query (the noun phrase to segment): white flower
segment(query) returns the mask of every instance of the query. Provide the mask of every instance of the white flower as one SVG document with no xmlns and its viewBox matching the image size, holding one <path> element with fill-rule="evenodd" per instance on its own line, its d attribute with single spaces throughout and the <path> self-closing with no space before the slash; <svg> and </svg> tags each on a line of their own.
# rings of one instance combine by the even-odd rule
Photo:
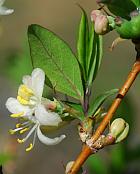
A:
<svg viewBox="0 0 140 174">
<path fill-rule="evenodd" d="M 6 105 L 7 109 L 12 113 L 11 116 L 11 117 L 15 118 L 24 117 L 22 116 L 27 117 L 33 114 L 35 111 L 36 106 L 41 103 L 42 95 L 44 86 L 45 76 L 44 72 L 41 69 L 38 68 L 34 69 L 31 75 L 32 76 L 28 75 L 24 76 L 22 80 L 23 84 L 19 86 L 17 99 L 12 97 L 7 100 Z"/>
<path fill-rule="evenodd" d="M 45 74 L 42 69 L 38 68 L 34 69 L 30 77 L 29 75 L 23 77 L 23 84 L 19 87 L 17 99 L 15 98 L 9 98 L 6 103 L 6 106 L 8 110 L 12 113 L 11 117 L 19 119 L 21 119 L 21 123 L 16 124 L 16 128 L 14 130 L 10 130 L 10 133 L 13 134 L 19 131 L 21 134 L 31 129 L 25 138 L 21 140 L 19 138 L 17 142 L 22 143 L 26 141 L 30 136 L 34 131 L 34 136 L 33 141 L 30 145 L 26 150 L 27 151 L 31 150 L 33 147 L 35 142 L 36 136 L 37 135 L 40 141 L 45 144 L 48 145 L 55 145 L 61 142 L 65 137 L 65 135 L 61 135 L 60 137 L 52 138 L 54 139 L 49 138 L 42 134 L 40 127 L 43 125 L 44 126 L 58 126 L 62 121 L 62 120 L 58 114 L 54 112 L 49 111 L 42 103 L 42 96 L 45 78 Z"/>
<path fill-rule="evenodd" d="M 13 13 L 15 11 L 13 9 L 9 9 L 3 6 L 3 5 L 5 1 L 6 0 L 0 0 L 0 15 L 8 15 Z"/>
</svg>

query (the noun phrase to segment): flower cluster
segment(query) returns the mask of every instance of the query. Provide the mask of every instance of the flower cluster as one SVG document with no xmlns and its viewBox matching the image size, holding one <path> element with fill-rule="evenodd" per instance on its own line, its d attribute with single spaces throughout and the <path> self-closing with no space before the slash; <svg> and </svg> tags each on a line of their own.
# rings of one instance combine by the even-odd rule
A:
<svg viewBox="0 0 140 174">
<path fill-rule="evenodd" d="M 52 111 L 48 108 L 49 102 L 52 106 L 52 101 L 49 100 L 42 97 L 44 85 L 45 78 L 45 74 L 42 69 L 37 68 L 35 69 L 34 69 L 31 75 L 32 76 L 27 75 L 23 77 L 23 84 L 19 86 L 17 99 L 15 98 L 9 98 L 6 103 L 6 106 L 8 110 L 12 113 L 11 117 L 16 119 L 20 122 L 16 124 L 16 128 L 12 130 L 11 128 L 10 133 L 13 134 L 17 132 L 21 134 L 25 133 L 26 131 L 30 130 L 26 137 L 22 139 L 18 139 L 16 140 L 20 143 L 24 143 L 34 132 L 33 144 L 32 142 L 26 149 L 26 151 L 30 151 L 33 147 L 35 143 L 36 136 L 38 136 L 39 140 L 43 143 L 47 145 L 55 145 L 59 143 L 67 136 L 63 135 L 59 136 L 61 137 L 49 138 L 43 134 L 41 130 L 41 126 L 51 126 L 55 127 L 59 125 L 62 121 L 61 117 L 55 112 Z"/>
<path fill-rule="evenodd" d="M 91 14 L 91 20 L 94 21 L 95 31 L 97 34 L 102 35 L 103 35 L 115 29 L 122 39 L 138 39 L 140 36 L 140 7 L 139 1 L 124 1 L 112 0 L 114 1 L 106 0 L 96 0 L 96 1 L 100 7 L 100 10 L 93 10 Z M 102 9 L 104 12 L 104 13 L 101 11 Z M 107 11 L 106 9 L 107 6 Z M 127 8 L 126 6 L 127 4 Z"/>
<path fill-rule="evenodd" d="M 108 31 L 109 33 L 109 22 L 107 16 L 103 14 L 100 10 L 93 10 L 91 14 L 91 21 L 94 21 L 94 24 L 95 28 L 94 28 L 96 33 L 102 35 L 107 33 Z"/>
<path fill-rule="evenodd" d="M 95 22 L 94 23 L 94 28 L 96 33 L 100 35 L 103 35 L 109 32 L 114 29 L 116 24 L 114 20 L 116 19 L 111 16 L 108 16 L 101 11 L 99 10 L 93 10 L 91 13 L 91 21 Z"/>
</svg>

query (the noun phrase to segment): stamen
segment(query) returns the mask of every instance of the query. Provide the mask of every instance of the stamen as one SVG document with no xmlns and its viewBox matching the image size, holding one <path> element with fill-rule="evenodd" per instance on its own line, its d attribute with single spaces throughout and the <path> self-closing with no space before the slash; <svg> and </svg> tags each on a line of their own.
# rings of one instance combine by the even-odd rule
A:
<svg viewBox="0 0 140 174">
<path fill-rule="evenodd" d="M 29 121 L 28 121 L 21 123 L 17 123 L 16 125 L 16 129 L 17 128 L 21 127 L 24 128 L 31 125 L 32 123 Z"/>
<path fill-rule="evenodd" d="M 17 96 L 17 99 L 20 103 L 21 104 L 25 105 L 29 105 L 31 103 L 20 96 Z"/>
<path fill-rule="evenodd" d="M 24 112 L 20 112 L 20 113 L 11 114 L 10 117 L 15 118 L 22 117 L 24 114 Z"/>
<path fill-rule="evenodd" d="M 16 129 L 10 129 L 9 132 L 10 134 L 14 134 L 18 131 L 20 131 L 21 134 L 28 130 L 29 130 L 29 129 L 31 125 L 31 124 L 28 120 L 27 122 L 21 123 L 16 124 Z"/>
<path fill-rule="evenodd" d="M 11 129 L 10 128 L 9 132 L 11 135 L 15 134 L 15 131 Z"/>
<path fill-rule="evenodd" d="M 30 121 L 26 121 L 22 123 L 21 124 L 20 122 L 21 126 L 25 126 L 30 125 L 33 123 L 29 120 Z M 24 117 L 24 119 L 23 122 L 25 119 Z"/>
<path fill-rule="evenodd" d="M 21 130 L 20 133 L 21 134 L 22 134 L 29 130 L 29 128 L 25 128 Z"/>
<path fill-rule="evenodd" d="M 30 96 L 34 95 L 34 94 L 33 90 L 29 89 L 26 85 L 21 85 L 19 88 L 18 93 L 23 94 L 24 93 L 29 96 L 30 94 Z"/>
<path fill-rule="evenodd" d="M 25 140 L 23 139 L 17 139 L 17 142 L 20 143 L 20 144 L 25 142 Z"/>
<path fill-rule="evenodd" d="M 37 122 L 32 128 L 25 138 L 23 139 L 17 139 L 18 143 L 24 143 L 31 135 L 35 130 L 33 141 L 33 143 L 30 143 L 29 147 L 27 149 L 26 147 L 26 152 L 30 151 L 34 146 L 37 133 L 37 128 L 39 125 Z M 23 133 L 29 129 L 29 127 L 27 127 L 27 124 L 26 126 L 21 128 L 16 128 L 19 129 L 23 129 L 19 132 L 22 133 Z"/>
<path fill-rule="evenodd" d="M 15 128 L 17 129 L 12 130 L 14 129 L 10 129 L 9 132 L 9 133 L 13 135 L 14 134 L 18 131 L 24 128 Z"/>
<path fill-rule="evenodd" d="M 18 94 L 19 98 L 18 96 L 19 99 L 18 99 L 21 104 L 25 104 L 25 105 L 29 104 L 26 102 L 29 102 L 30 98 L 30 97 L 34 95 L 33 91 L 26 86 L 24 85 L 22 85 L 19 87 Z"/>
<path fill-rule="evenodd" d="M 33 144 L 31 143 L 27 149 L 26 147 L 26 152 L 31 151 L 32 147 L 33 149 Z"/>
<path fill-rule="evenodd" d="M 34 146 L 37 134 L 37 129 L 36 129 L 34 134 L 33 141 L 33 146 Z"/>
<path fill-rule="evenodd" d="M 38 124 L 35 124 L 27 135 L 24 139 L 25 142 L 31 135 L 35 130 L 37 128 Z"/>
<path fill-rule="evenodd" d="M 16 128 L 18 128 L 22 126 L 21 123 L 17 123 L 16 126 Z"/>
</svg>

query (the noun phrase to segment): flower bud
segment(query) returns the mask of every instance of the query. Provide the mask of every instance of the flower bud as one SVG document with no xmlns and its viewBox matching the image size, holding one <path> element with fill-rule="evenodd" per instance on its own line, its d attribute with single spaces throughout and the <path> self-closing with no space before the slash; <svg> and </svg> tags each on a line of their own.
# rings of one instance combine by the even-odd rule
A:
<svg viewBox="0 0 140 174">
<path fill-rule="evenodd" d="M 129 130 L 129 125 L 130 124 L 126 123 L 126 126 L 124 130 L 120 135 L 121 136 L 118 136 L 115 142 L 118 143 L 122 141 L 127 137 Z"/>
<path fill-rule="evenodd" d="M 118 137 L 116 136 L 120 135 L 120 132 L 121 134 L 125 127 L 125 120 L 121 118 L 118 118 L 114 120 L 111 125 L 110 130 L 110 132 L 114 137 Z"/>
<path fill-rule="evenodd" d="M 91 21 L 94 21 L 95 22 L 97 16 L 102 15 L 104 14 L 99 10 L 93 10 L 91 13 Z"/>
<path fill-rule="evenodd" d="M 50 101 L 47 106 L 48 109 L 54 111 L 55 110 L 57 106 L 55 102 L 54 101 Z"/>
<path fill-rule="evenodd" d="M 95 23 L 95 27 L 94 25 L 95 29 L 95 32 L 100 35 L 103 35 L 109 32 L 109 22 L 107 16 L 103 15 L 98 15 L 96 18 Z"/>
<path fill-rule="evenodd" d="M 124 119 L 120 118 L 115 119 L 112 123 L 110 129 L 110 133 L 108 133 L 116 139 L 115 142 L 116 143 L 120 142 L 126 138 L 128 134 L 129 130 L 129 126 L 128 123 L 126 123 Z"/>
<path fill-rule="evenodd" d="M 52 101 L 46 98 L 43 98 L 42 101 L 43 105 L 47 108 L 46 109 L 50 110 L 55 111 L 55 110 L 57 106 L 55 101 Z"/>
</svg>

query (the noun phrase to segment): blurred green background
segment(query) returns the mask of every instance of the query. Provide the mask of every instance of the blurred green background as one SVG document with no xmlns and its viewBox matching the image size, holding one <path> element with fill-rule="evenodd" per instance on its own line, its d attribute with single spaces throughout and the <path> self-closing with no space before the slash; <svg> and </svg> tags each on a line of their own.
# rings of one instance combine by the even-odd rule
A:
<svg viewBox="0 0 140 174">
<path fill-rule="evenodd" d="M 60 36 L 76 51 L 76 40 L 80 15 L 80 10 L 75 3 L 79 3 L 86 11 L 90 17 L 90 12 L 97 7 L 93 0 L 57 0 L 41 0 L 37 1 L 31 0 L 7 0 L 5 5 L 15 10 L 14 14 L 7 16 L 1 16 L 0 25 L 0 96 L 0 152 L 1 153 L 6 162 L 8 157 L 4 155 L 7 152 L 15 158 L 3 165 L 5 174 L 39 174 L 37 173 L 45 174 L 64 173 L 64 169 L 63 167 L 69 160 L 74 160 L 81 149 L 81 143 L 77 134 L 76 121 L 59 132 L 64 132 L 68 136 L 63 142 L 56 146 L 52 147 L 47 147 L 37 141 L 33 150 L 29 153 L 25 153 L 25 146 L 29 144 L 18 145 L 17 144 L 14 138 L 9 136 L 8 130 L 14 126 L 14 121 L 9 116 L 9 114 L 5 107 L 5 103 L 8 97 L 12 96 L 15 97 L 17 92 L 17 88 L 21 81 L 22 75 L 31 73 L 31 65 L 27 37 L 27 26 L 33 23 L 36 23 L 48 28 Z M 85 168 L 89 174 L 140 174 L 140 135 L 139 137 L 140 129 L 139 125 L 140 121 L 139 115 L 140 111 L 139 105 L 140 91 L 140 77 L 138 77 L 135 83 L 115 115 L 118 117 L 123 117 L 128 121 L 131 127 L 129 137 L 125 142 L 115 146 L 112 146 L 100 151 L 97 155 L 91 156 L 85 166 Z M 130 41 L 126 41 L 118 45 L 113 52 L 108 51 L 113 40 L 118 36 L 113 32 L 108 34 L 104 38 L 104 55 L 100 71 L 94 83 L 94 87 L 95 95 L 113 88 L 120 88 L 122 85 L 135 59 L 135 54 L 134 47 Z M 106 108 L 108 108 L 112 100 L 110 99 L 106 104 Z"/>
</svg>

